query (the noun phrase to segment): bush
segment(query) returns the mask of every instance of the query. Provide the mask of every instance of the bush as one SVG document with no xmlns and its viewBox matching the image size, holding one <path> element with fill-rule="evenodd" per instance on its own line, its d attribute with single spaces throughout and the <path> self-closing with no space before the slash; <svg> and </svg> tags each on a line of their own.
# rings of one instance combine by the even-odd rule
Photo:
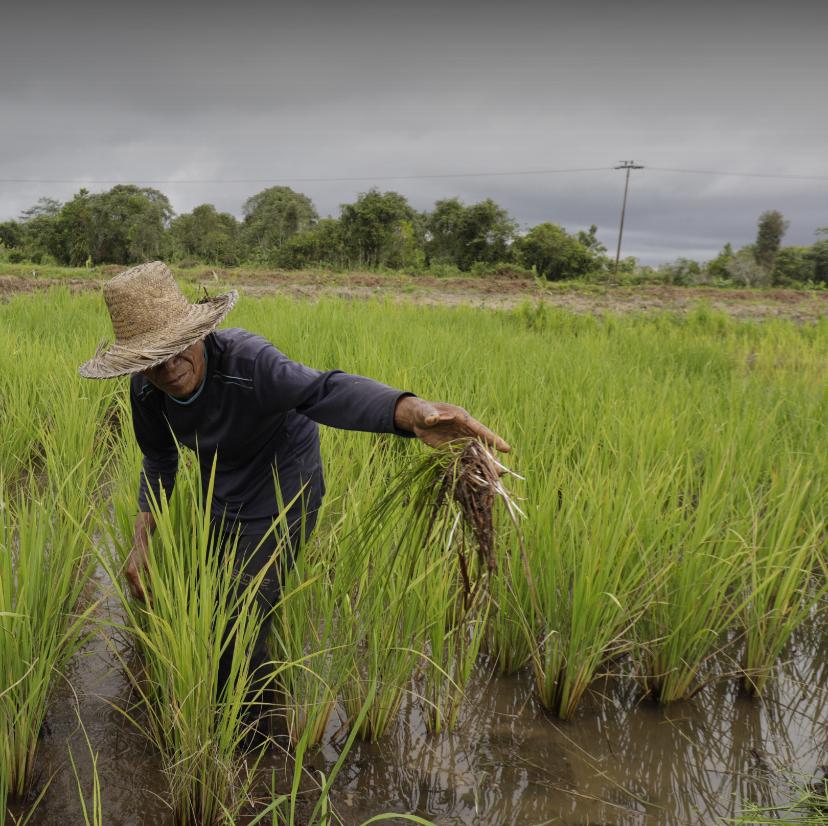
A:
<svg viewBox="0 0 828 826">
<path fill-rule="evenodd" d="M 701 265 L 698 262 L 688 258 L 680 257 L 674 262 L 661 265 L 657 271 L 659 279 L 662 283 L 680 286 L 686 286 L 698 283 L 701 279 L 702 273 Z"/>
<path fill-rule="evenodd" d="M 801 284 L 815 279 L 815 261 L 809 256 L 810 248 L 800 247 L 785 247 L 778 252 L 775 258 L 771 279 L 774 285 L 782 285 Z"/>
<path fill-rule="evenodd" d="M 576 238 L 571 236 L 561 227 L 552 223 L 543 223 L 531 229 L 529 233 L 516 241 L 513 246 L 517 262 L 525 268 L 533 270 L 540 276 L 549 280 L 559 280 L 583 277 L 592 271 L 601 267 L 599 256 L 585 246 Z"/>
<path fill-rule="evenodd" d="M 771 276 L 769 271 L 756 262 L 753 247 L 745 247 L 737 252 L 727 266 L 728 274 L 731 280 L 737 284 L 749 287 L 761 287 L 770 285 Z"/>
<path fill-rule="evenodd" d="M 488 263 L 481 261 L 477 261 L 471 266 L 470 275 L 481 277 L 497 277 L 515 279 L 533 278 L 534 274 L 532 270 L 517 264 L 505 262 Z"/>
</svg>

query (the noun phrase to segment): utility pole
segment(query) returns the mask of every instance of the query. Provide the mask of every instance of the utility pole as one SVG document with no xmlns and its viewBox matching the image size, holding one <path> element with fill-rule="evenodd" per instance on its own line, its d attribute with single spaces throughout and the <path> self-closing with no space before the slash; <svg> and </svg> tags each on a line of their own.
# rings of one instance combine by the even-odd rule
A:
<svg viewBox="0 0 828 826">
<path fill-rule="evenodd" d="M 614 269 L 614 277 L 616 277 L 619 264 L 625 213 L 628 191 L 631 169 L 644 169 L 643 165 L 637 164 L 631 160 L 620 161 L 620 164 L 614 167 L 616 169 L 626 169 L 626 176 L 619 231 L 616 255 Z"/>
</svg>

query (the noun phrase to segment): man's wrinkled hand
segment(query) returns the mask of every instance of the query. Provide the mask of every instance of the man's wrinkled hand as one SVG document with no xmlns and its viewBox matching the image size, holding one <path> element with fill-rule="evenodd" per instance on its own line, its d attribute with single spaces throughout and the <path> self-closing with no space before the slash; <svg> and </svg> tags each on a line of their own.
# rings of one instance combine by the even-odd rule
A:
<svg viewBox="0 0 828 826">
<path fill-rule="evenodd" d="M 146 551 L 137 545 L 131 549 L 124 572 L 129 591 L 136 600 L 143 602 L 149 602 L 148 595 L 142 582 L 143 575 L 147 568 L 148 563 Z"/>
<path fill-rule="evenodd" d="M 489 446 L 503 452 L 509 452 L 511 448 L 507 442 L 474 418 L 462 408 L 448 403 L 426 401 L 409 395 L 400 399 L 397 404 L 394 417 L 395 426 L 399 429 L 414 433 L 421 441 L 432 447 L 438 447 L 459 440 L 469 438 L 479 439 Z"/>
</svg>

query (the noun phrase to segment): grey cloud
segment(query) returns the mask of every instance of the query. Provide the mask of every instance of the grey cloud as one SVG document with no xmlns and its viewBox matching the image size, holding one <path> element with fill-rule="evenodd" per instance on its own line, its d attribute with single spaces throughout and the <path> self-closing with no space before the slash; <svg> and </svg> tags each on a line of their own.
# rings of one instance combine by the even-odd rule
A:
<svg viewBox="0 0 828 826">
<path fill-rule="evenodd" d="M 19 7 L 0 30 L 0 104 L 4 125 L 0 140 L 0 178 L 210 179 L 378 176 L 612 165 L 625 156 L 653 166 L 828 175 L 824 149 L 828 115 L 822 102 L 827 66 L 828 6 L 806 3 L 638 3 L 627 4 L 473 3 L 170 4 L 67 3 Z M 644 171 L 633 180 L 625 251 L 652 262 L 685 254 L 713 254 L 726 241 L 749 242 L 761 210 L 780 207 L 791 219 L 790 242 L 809 243 L 815 227 L 828 224 L 826 183 L 684 176 Z M 619 172 L 556 176 L 377 181 L 378 187 L 402 191 L 421 210 L 452 194 L 470 201 L 491 196 L 526 226 L 549 219 L 573 229 L 597 223 L 604 243 L 613 248 L 623 181 Z M 180 212 L 206 200 L 237 214 L 257 184 L 159 184 Z M 0 219 L 13 216 L 45 194 L 67 199 L 80 185 L 0 184 Z M 295 184 L 327 215 L 373 183 L 369 181 Z"/>
</svg>

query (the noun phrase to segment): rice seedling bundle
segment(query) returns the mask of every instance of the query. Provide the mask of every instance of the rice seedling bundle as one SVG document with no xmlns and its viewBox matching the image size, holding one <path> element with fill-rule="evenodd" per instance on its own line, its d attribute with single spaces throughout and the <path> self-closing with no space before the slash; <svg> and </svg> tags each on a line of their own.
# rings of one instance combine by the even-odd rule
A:
<svg viewBox="0 0 828 826">
<path fill-rule="evenodd" d="M 436 730 L 455 724 L 464 684 L 469 679 L 483 636 L 489 580 L 499 569 L 494 514 L 495 500 L 501 501 L 514 520 L 516 510 L 498 475 L 503 468 L 479 443 L 471 441 L 427 454 L 403 469 L 350 530 L 345 529 L 338 545 L 339 560 L 348 559 L 345 569 L 364 571 L 354 585 L 343 591 L 342 625 L 352 634 L 347 649 L 352 652 L 351 679 L 345 690 L 344 704 L 351 717 L 364 701 L 366 691 L 375 690 L 374 706 L 366 716 L 360 735 L 373 740 L 382 735 L 395 717 L 411 679 L 423 660 L 427 725 Z M 358 561 L 368 559 L 368 569 Z"/>
</svg>

